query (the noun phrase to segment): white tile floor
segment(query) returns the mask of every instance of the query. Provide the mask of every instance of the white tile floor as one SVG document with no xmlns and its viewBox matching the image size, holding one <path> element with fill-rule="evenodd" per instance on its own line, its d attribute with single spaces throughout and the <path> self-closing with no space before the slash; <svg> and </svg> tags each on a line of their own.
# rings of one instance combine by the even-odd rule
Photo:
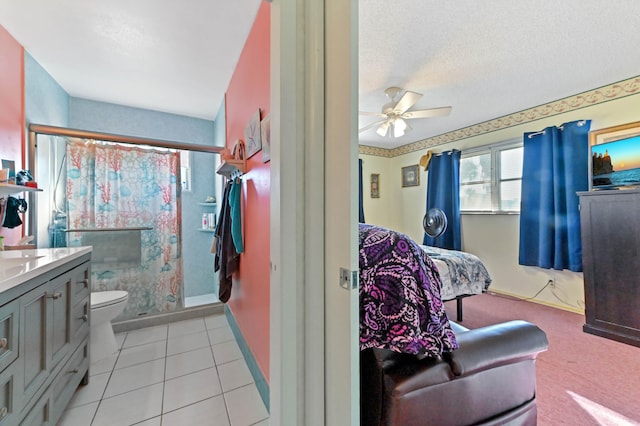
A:
<svg viewBox="0 0 640 426">
<path fill-rule="evenodd" d="M 122 426 L 131 425 L 150 426 L 195 425 L 262 426 L 269 425 L 268 414 L 237 343 L 224 315 L 221 314 L 146 328 L 116 335 L 120 346 L 118 353 L 92 364 L 90 370 L 90 383 L 77 391 L 57 426 Z"/>
</svg>

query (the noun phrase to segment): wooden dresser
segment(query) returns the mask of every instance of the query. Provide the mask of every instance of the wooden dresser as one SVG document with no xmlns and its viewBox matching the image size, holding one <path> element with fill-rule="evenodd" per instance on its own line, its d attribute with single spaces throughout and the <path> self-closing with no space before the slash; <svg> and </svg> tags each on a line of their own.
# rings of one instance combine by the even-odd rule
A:
<svg viewBox="0 0 640 426">
<path fill-rule="evenodd" d="M 583 331 L 640 347 L 640 190 L 635 189 L 627 190 L 603 190 L 579 193 L 585 293 L 585 313 L 586 321 Z"/>
</svg>

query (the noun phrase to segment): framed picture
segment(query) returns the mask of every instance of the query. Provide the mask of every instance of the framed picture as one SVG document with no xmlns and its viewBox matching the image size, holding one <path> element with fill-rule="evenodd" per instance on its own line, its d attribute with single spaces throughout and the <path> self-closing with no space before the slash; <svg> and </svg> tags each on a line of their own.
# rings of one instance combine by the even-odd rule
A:
<svg viewBox="0 0 640 426">
<path fill-rule="evenodd" d="M 371 174 L 370 186 L 370 190 L 371 198 L 378 198 L 380 197 L 379 192 L 379 174 Z"/>
<path fill-rule="evenodd" d="M 270 161 L 270 115 L 267 115 L 261 122 L 260 127 L 261 131 L 262 151 L 262 158 L 264 163 Z"/>
<path fill-rule="evenodd" d="M 591 189 L 614 189 L 626 186 L 631 187 L 640 187 L 640 122 L 634 122 L 593 131 L 589 132 L 590 158 L 590 165 L 589 172 L 591 183 Z"/>
<path fill-rule="evenodd" d="M 402 187 L 419 186 L 420 182 L 419 181 L 419 164 L 410 166 L 402 167 Z"/>
<path fill-rule="evenodd" d="M 245 129 L 246 158 L 250 158 L 262 149 L 261 137 L 260 120 L 260 109 L 258 109 L 252 116 Z"/>
<path fill-rule="evenodd" d="M 10 183 L 15 184 L 16 177 L 15 162 L 12 160 L 1 159 L 2 169 L 7 171 L 2 174 L 6 173 L 6 177 L 3 176 L 3 181 L 6 182 Z"/>
</svg>

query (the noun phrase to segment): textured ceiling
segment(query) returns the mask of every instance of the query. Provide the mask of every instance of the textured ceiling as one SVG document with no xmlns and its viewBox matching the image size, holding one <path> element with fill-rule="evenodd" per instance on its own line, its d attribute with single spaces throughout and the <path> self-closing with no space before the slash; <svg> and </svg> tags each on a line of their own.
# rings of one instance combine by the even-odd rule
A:
<svg viewBox="0 0 640 426">
<path fill-rule="evenodd" d="M 482 0 L 462 0 L 446 2 L 431 0 L 397 0 L 393 2 L 381 0 L 360 1 L 360 41 L 359 76 L 360 110 L 378 112 L 387 99 L 383 92 L 386 87 L 398 86 L 424 94 L 414 109 L 448 106 L 454 107 L 449 117 L 410 120 L 413 131 L 398 139 L 377 136 L 374 128 L 360 134 L 360 143 L 371 146 L 392 148 L 448 132 L 632 77 L 640 75 L 640 1 L 632 0 L 601 1 L 597 0 Z M 360 127 L 375 121 L 375 117 L 361 116 Z"/>
<path fill-rule="evenodd" d="M 640 0 L 517 0 L 460 0 L 453 2 L 430 0 L 364 0 L 359 3 L 359 71 L 360 111 L 378 112 L 386 100 L 383 89 L 396 85 L 425 95 L 413 109 L 453 106 L 452 113 L 447 117 L 409 120 L 413 130 L 398 139 L 377 136 L 374 128 L 360 134 L 360 143 L 374 147 L 394 148 L 632 77 L 640 75 Z M 191 0 L 187 3 L 147 0 L 0 0 L 0 22 L 54 78 L 72 96 L 209 119 L 215 116 L 261 0 Z M 359 127 L 370 123 L 376 118 L 362 116 Z"/>
</svg>

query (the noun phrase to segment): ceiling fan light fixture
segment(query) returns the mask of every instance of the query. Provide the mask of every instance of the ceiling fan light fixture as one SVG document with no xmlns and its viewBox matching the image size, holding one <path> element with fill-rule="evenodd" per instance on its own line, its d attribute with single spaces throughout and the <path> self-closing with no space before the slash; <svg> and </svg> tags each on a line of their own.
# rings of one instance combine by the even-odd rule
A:
<svg viewBox="0 0 640 426">
<path fill-rule="evenodd" d="M 380 125 L 376 131 L 376 133 L 382 137 L 386 136 L 387 133 L 390 126 L 390 122 L 388 120 Z"/>
<path fill-rule="evenodd" d="M 382 105 L 382 109 L 381 113 L 367 112 L 359 112 L 363 115 L 379 117 L 379 119 L 359 129 L 359 134 L 377 126 L 376 133 L 381 137 L 399 138 L 403 136 L 412 129 L 406 120 L 418 118 L 430 118 L 448 115 L 451 111 L 451 107 L 443 107 L 412 110 L 411 109 L 423 95 L 419 93 L 402 89 L 394 86 L 386 89 L 385 92 L 390 101 Z"/>
<path fill-rule="evenodd" d="M 407 128 L 407 124 L 403 119 L 399 118 L 398 118 L 394 120 L 393 127 L 393 134 L 395 138 L 401 137 L 405 135 Z"/>
</svg>

